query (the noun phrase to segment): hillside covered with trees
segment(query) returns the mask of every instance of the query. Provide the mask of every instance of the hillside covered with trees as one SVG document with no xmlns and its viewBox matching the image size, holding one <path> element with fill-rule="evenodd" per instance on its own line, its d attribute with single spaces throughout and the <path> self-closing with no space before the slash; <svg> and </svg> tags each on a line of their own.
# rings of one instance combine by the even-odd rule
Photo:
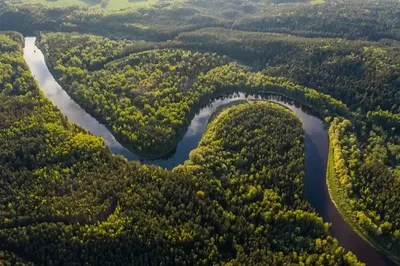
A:
<svg viewBox="0 0 400 266">
<path fill-rule="evenodd" d="M 299 120 L 289 111 L 275 104 L 255 103 L 237 106 L 220 114 L 209 127 L 198 149 L 193 151 L 188 162 L 170 172 L 154 166 L 142 166 L 135 162 L 128 162 L 106 149 L 102 140 L 89 134 L 66 120 L 44 97 L 29 74 L 22 58 L 22 36 L 15 33 L 1 33 L 1 68 L 10 72 L 4 77 L 1 96 L 2 101 L 0 134 L 2 138 L 0 160 L 2 178 L 0 210 L 0 262 L 5 265 L 52 264 L 80 265 L 85 263 L 94 264 L 130 264 L 153 265 L 165 264 L 186 265 L 207 265 L 212 263 L 243 264 L 282 264 L 361 265 L 351 253 L 346 253 L 328 233 L 328 225 L 319 218 L 305 200 L 302 181 L 304 162 L 304 137 Z M 259 151 L 256 156 L 247 156 L 256 146 Z"/>
<path fill-rule="evenodd" d="M 233 107 L 217 116 L 209 126 L 198 148 L 191 153 L 189 162 L 169 172 L 153 166 L 143 166 L 111 154 L 102 140 L 71 123 L 40 92 L 22 58 L 23 35 L 35 35 L 49 67 L 57 80 L 74 100 L 109 129 L 123 145 L 143 158 L 157 158 L 172 151 L 182 137 L 199 108 L 214 98 L 229 92 L 271 92 L 285 95 L 314 109 L 325 122 L 329 131 L 330 147 L 327 180 L 332 198 L 345 220 L 365 239 L 396 262 L 400 263 L 400 178 L 400 3 L 394 0 L 327 0 L 323 1 L 293 0 L 215 0 L 161 1 L 154 5 L 110 12 L 78 6 L 57 7 L 0 0 L 0 80 L 0 201 L 0 263 L 75 264 L 89 263 L 142 264 L 208 265 L 213 263 L 275 265 L 284 264 L 355 265 L 356 257 L 346 253 L 328 233 L 328 228 L 304 199 L 304 143 L 299 121 L 290 112 L 275 105 L 255 103 Z"/>
<path fill-rule="evenodd" d="M 247 68 L 225 57 L 215 54 L 196 52 L 180 49 L 153 49 L 152 44 L 144 45 L 138 42 L 117 44 L 110 40 L 99 37 L 75 34 L 50 33 L 41 36 L 40 45 L 45 52 L 47 60 L 67 92 L 95 117 L 104 123 L 124 143 L 134 151 L 145 158 L 161 156 L 173 149 L 182 136 L 196 111 L 212 97 L 225 92 L 229 92 L 248 87 L 248 91 L 264 90 L 295 95 L 307 102 L 312 102 L 324 112 L 331 110 L 340 114 L 348 113 L 347 108 L 341 103 L 328 96 L 320 94 L 314 90 L 295 85 L 286 80 L 248 71 Z M 93 49 L 98 53 L 112 51 L 110 55 L 105 54 L 97 58 L 107 63 L 101 69 L 90 67 L 92 65 L 101 65 L 100 62 L 92 63 L 90 54 Z M 136 50 L 140 47 L 147 47 L 151 50 L 136 52 L 125 55 L 125 50 Z M 106 49 L 113 46 L 120 48 L 114 49 Z"/>
<path fill-rule="evenodd" d="M 73 31 L 94 33 L 109 37 L 161 41 L 172 39 L 180 33 L 207 27 L 220 27 L 251 31 L 264 31 L 291 34 L 310 37 L 331 37 L 338 38 L 380 40 L 385 39 L 400 40 L 400 23 L 398 19 L 400 6 L 398 0 L 385 0 L 381 1 L 369 0 L 312 0 L 222 0 L 210 1 L 206 0 L 162 1 L 152 5 L 112 12 L 104 12 L 100 10 L 75 6 L 53 7 L 35 4 L 13 5 L 13 0 L 0 0 L 0 29 L 14 30 L 27 34 L 32 34 L 44 30 L 69 32 Z"/>
</svg>

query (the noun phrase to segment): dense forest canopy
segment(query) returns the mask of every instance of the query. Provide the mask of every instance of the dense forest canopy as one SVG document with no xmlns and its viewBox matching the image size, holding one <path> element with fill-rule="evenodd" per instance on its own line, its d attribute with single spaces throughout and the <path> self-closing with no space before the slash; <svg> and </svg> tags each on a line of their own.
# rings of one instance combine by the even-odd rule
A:
<svg viewBox="0 0 400 266">
<path fill-rule="evenodd" d="M 308 86 L 329 94 L 342 101 L 355 110 L 361 108 L 363 112 L 374 111 L 379 108 L 400 114 L 400 97 L 400 48 L 397 42 L 386 42 L 352 41 L 340 39 L 308 38 L 301 38 L 288 35 L 230 30 L 219 28 L 207 28 L 199 30 L 180 34 L 177 39 L 183 45 L 191 48 L 217 52 L 231 57 L 273 76 L 283 76 L 290 78 L 293 82 Z"/>
<path fill-rule="evenodd" d="M 47 7 L 36 4 L 14 5 L 6 0 L 0 0 L 0 29 L 15 30 L 29 34 L 44 30 L 59 31 L 74 31 L 94 33 L 119 38 L 141 39 L 163 41 L 174 38 L 180 33 L 206 27 L 221 27 L 252 31 L 264 31 L 286 33 L 311 37 L 336 37 L 352 39 L 365 39 L 376 40 L 387 39 L 400 40 L 400 3 L 396 0 L 348 0 L 344 1 L 334 0 L 319 1 L 275 0 L 219 0 L 215 1 L 201 0 L 173 1 L 163 1 L 150 5 L 113 12 L 104 12 L 100 10 L 76 6 L 58 7 Z"/>
<path fill-rule="evenodd" d="M 152 50 L 130 53 L 127 57 L 124 51 L 147 47 L 140 42 L 117 42 L 99 37 L 75 34 L 50 33 L 41 36 L 40 46 L 44 49 L 48 61 L 58 75 L 63 86 L 70 95 L 109 128 L 124 143 L 136 153 L 144 157 L 157 157 L 169 152 L 175 146 L 197 109 L 214 95 L 250 86 L 253 91 L 262 90 L 294 94 L 316 104 L 327 115 L 326 110 L 341 113 L 348 112 L 343 104 L 326 95 L 321 95 L 315 100 L 316 91 L 291 84 L 286 80 L 248 71 L 247 68 L 217 54 L 203 53 L 179 49 L 152 49 L 151 43 L 148 47 Z M 92 51 L 98 55 L 95 63 L 92 59 Z M 99 69 L 95 67 L 103 62 L 109 62 Z"/>
<path fill-rule="evenodd" d="M 0 135 L 3 139 L 0 156 L 2 178 L 0 210 L 0 263 L 5 264 L 64 264 L 72 265 L 91 264 L 190 265 L 207 265 L 215 263 L 265 265 L 271 264 L 361 265 L 351 253 L 346 253 L 328 233 L 328 225 L 319 218 L 305 199 L 303 182 L 304 170 L 304 137 L 300 121 L 288 110 L 275 104 L 257 103 L 243 104 L 222 112 L 209 126 L 199 148 L 192 152 L 189 161 L 170 172 L 154 166 L 141 166 L 135 162 L 128 162 L 117 156 L 113 156 L 100 138 L 92 136 L 69 122 L 46 100 L 33 81 L 22 58 L 22 36 L 14 33 L 1 33 L 1 66 L 11 72 L 3 81 L 8 86 L 2 86 L 1 126 Z M 256 157 L 252 151 L 258 149 Z"/>
<path fill-rule="evenodd" d="M 305 200 L 303 183 L 304 173 L 304 138 L 299 121 L 287 110 L 274 104 L 248 103 L 221 112 L 210 124 L 198 148 L 192 152 L 188 161 L 171 172 L 152 166 L 143 166 L 111 154 L 101 138 L 95 137 L 68 121 L 40 92 L 22 58 L 23 35 L 38 35 L 38 45 L 45 55 L 47 64 L 65 91 L 88 112 L 107 126 L 126 147 L 143 157 L 157 157 L 171 151 L 182 137 L 195 113 L 212 98 L 228 92 L 271 92 L 283 94 L 312 107 L 324 119 L 329 130 L 330 149 L 327 179 L 332 197 L 347 222 L 368 241 L 395 261 L 400 262 L 400 68 L 400 3 L 396 0 L 328 0 L 322 1 L 292 0 L 215 0 L 159 1 L 111 12 L 96 8 L 73 6 L 58 7 L 21 2 L 0 0 L 0 74 L 0 223 L 0 264 L 109 264 L 177 265 L 244 264 L 357 265 L 357 259 L 350 253 L 346 253 L 328 233 L 328 228 Z"/>
<path fill-rule="evenodd" d="M 134 151 L 146 157 L 163 154 L 173 148 L 194 112 L 203 101 L 221 93 L 238 90 L 247 92 L 270 91 L 285 94 L 314 107 L 329 124 L 334 116 L 349 121 L 355 125 L 341 128 L 346 132 L 340 139 L 344 146 L 336 150 L 336 156 L 345 162 L 336 167 L 339 175 L 343 171 L 350 175 L 339 185 L 347 187 L 342 192 L 343 201 L 348 201 L 352 208 L 349 212 L 356 226 L 361 226 L 365 233 L 395 252 L 399 247 L 398 231 L 400 226 L 396 215 L 399 205 L 394 199 L 398 198 L 398 166 L 400 162 L 399 116 L 398 111 L 399 64 L 398 47 L 394 42 L 347 41 L 332 39 L 312 39 L 268 33 L 258 33 L 221 29 L 203 29 L 198 31 L 182 34 L 174 41 L 165 43 L 116 41 L 90 35 L 55 33 L 42 34 L 40 42 L 49 63 L 57 74 L 65 89 L 93 115 L 101 120 Z M 375 182 L 361 181 L 360 176 L 367 178 L 374 176 L 380 179 L 378 187 L 372 187 Z M 371 202 L 370 191 L 376 191 L 376 196 L 382 196 L 381 189 L 385 189 L 385 196 Z M 101 54 L 98 62 L 91 60 L 91 49 Z M 351 134 L 351 144 L 342 139 L 346 134 Z M 160 131 L 159 137 L 150 136 L 146 133 Z M 250 67 L 233 61 L 237 59 L 243 63 L 253 62 Z M 116 47 L 107 56 L 106 47 Z M 208 67 L 204 68 L 201 62 L 207 62 Z M 376 171 L 376 166 L 387 170 Z M 195 53 L 187 48 L 202 51 Z M 382 212 L 381 206 L 385 206 L 386 211 Z M 332 128 L 332 139 L 336 137 Z M 316 89 L 295 85 L 300 84 Z M 116 126 L 120 121 L 122 128 Z"/>
</svg>

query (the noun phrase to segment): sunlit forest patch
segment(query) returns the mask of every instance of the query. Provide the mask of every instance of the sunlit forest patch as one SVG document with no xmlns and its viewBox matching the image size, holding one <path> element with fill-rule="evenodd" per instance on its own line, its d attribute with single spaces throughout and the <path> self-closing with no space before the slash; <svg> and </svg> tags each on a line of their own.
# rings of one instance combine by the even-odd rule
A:
<svg viewBox="0 0 400 266">
<path fill-rule="evenodd" d="M 152 159 L 172 153 L 199 110 L 227 94 L 272 93 L 282 95 L 313 110 L 329 136 L 329 164 L 327 180 L 331 189 L 325 203 L 335 205 L 340 213 L 331 226 L 349 226 L 365 240 L 394 261 L 400 262 L 400 93 L 400 2 L 396 0 L 218 0 L 150 1 L 108 0 L 0 0 L 0 184 L 0 264 L 82 264 L 96 265 L 105 262 L 144 265 L 172 262 L 176 265 L 244 264 L 249 265 L 283 264 L 358 265 L 357 258 L 342 248 L 328 230 L 329 225 L 318 216 L 303 196 L 304 144 L 300 122 L 292 113 L 275 105 L 250 104 L 246 101 L 232 103 L 235 107 L 217 108 L 198 147 L 186 162 L 171 171 L 114 156 L 101 139 L 73 124 L 43 96 L 23 59 L 24 36 L 37 36 L 37 55 L 45 54 L 45 62 L 54 78 L 77 104 L 105 127 L 127 149 L 142 158 Z M 371 246 L 371 256 L 378 255 Z"/>
</svg>

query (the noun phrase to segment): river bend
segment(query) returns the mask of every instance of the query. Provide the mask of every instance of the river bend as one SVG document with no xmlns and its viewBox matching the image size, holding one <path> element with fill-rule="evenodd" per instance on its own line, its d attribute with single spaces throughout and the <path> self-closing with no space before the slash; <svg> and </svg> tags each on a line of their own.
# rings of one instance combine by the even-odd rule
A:
<svg viewBox="0 0 400 266">
<path fill-rule="evenodd" d="M 339 240 L 340 245 L 356 254 L 361 261 L 371 266 L 386 265 L 396 265 L 362 239 L 343 219 L 330 199 L 326 182 L 326 171 L 329 145 L 328 140 L 328 134 L 323 123 L 318 117 L 314 116 L 310 110 L 291 100 L 280 96 L 264 94 L 254 95 L 256 94 L 247 95 L 240 93 L 214 99 L 200 110 L 192 120 L 185 135 L 171 154 L 163 159 L 153 160 L 143 160 L 123 147 L 107 128 L 90 115 L 75 102 L 68 95 L 55 80 L 47 67 L 43 54 L 35 45 L 36 37 L 26 37 L 25 41 L 24 56 L 32 74 L 45 95 L 70 120 L 95 135 L 103 137 L 106 144 L 114 154 L 119 154 L 130 160 L 139 160 L 145 164 L 154 164 L 165 168 L 171 169 L 187 160 L 190 151 L 196 148 L 206 128 L 208 120 L 218 107 L 239 99 L 262 99 L 278 103 L 291 109 L 301 119 L 305 135 L 305 186 L 308 200 L 323 219 L 332 224 L 330 231 L 331 235 Z"/>
</svg>

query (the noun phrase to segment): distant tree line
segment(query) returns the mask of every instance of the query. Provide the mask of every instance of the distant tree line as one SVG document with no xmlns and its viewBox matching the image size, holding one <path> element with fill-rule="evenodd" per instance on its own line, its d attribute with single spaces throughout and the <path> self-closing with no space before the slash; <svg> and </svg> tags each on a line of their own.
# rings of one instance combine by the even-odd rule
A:
<svg viewBox="0 0 400 266">
<path fill-rule="evenodd" d="M 327 0 L 319 4 L 313 4 L 306 0 L 273 0 L 269 1 L 245 0 L 211 1 L 203 0 L 191 0 L 183 2 L 169 1 L 163 1 L 152 6 L 105 13 L 98 10 L 75 6 L 63 7 L 47 7 L 36 4 L 12 5 L 5 0 L 0 0 L 0 30 L 13 30 L 32 35 L 37 34 L 41 31 L 59 31 L 70 32 L 75 31 L 98 34 L 116 38 L 143 39 L 157 41 L 164 41 L 173 39 L 180 33 L 208 27 L 220 27 L 251 31 L 261 31 L 285 33 L 310 37 L 333 37 L 337 38 L 378 40 L 385 39 L 400 40 L 400 23 L 398 19 L 400 12 L 400 4 L 395 0 L 374 1 L 370 0 L 353 0 L 349 1 Z M 108 3 L 104 0 L 103 5 Z"/>
<path fill-rule="evenodd" d="M 274 104 L 251 104 L 223 112 L 209 127 L 199 148 L 191 154 L 191 161 L 170 172 L 154 166 L 142 166 L 136 162 L 128 162 L 119 156 L 113 156 L 101 139 L 70 123 L 44 96 L 39 90 L 22 58 L 23 37 L 15 33 L 0 33 L 0 68 L 7 71 L 2 77 L 0 99 L 2 103 L 0 110 L 0 183 L 0 263 L 7 265 L 53 264 L 58 265 L 106 264 L 125 265 L 188 265 L 237 264 L 362 265 L 353 254 L 346 252 L 328 233 L 329 225 L 316 215 L 304 198 L 303 174 L 304 164 L 304 137 L 299 120 L 289 111 Z M 147 56 L 164 56 L 153 52 Z M 186 54 L 177 52 L 173 58 Z"/>
</svg>

